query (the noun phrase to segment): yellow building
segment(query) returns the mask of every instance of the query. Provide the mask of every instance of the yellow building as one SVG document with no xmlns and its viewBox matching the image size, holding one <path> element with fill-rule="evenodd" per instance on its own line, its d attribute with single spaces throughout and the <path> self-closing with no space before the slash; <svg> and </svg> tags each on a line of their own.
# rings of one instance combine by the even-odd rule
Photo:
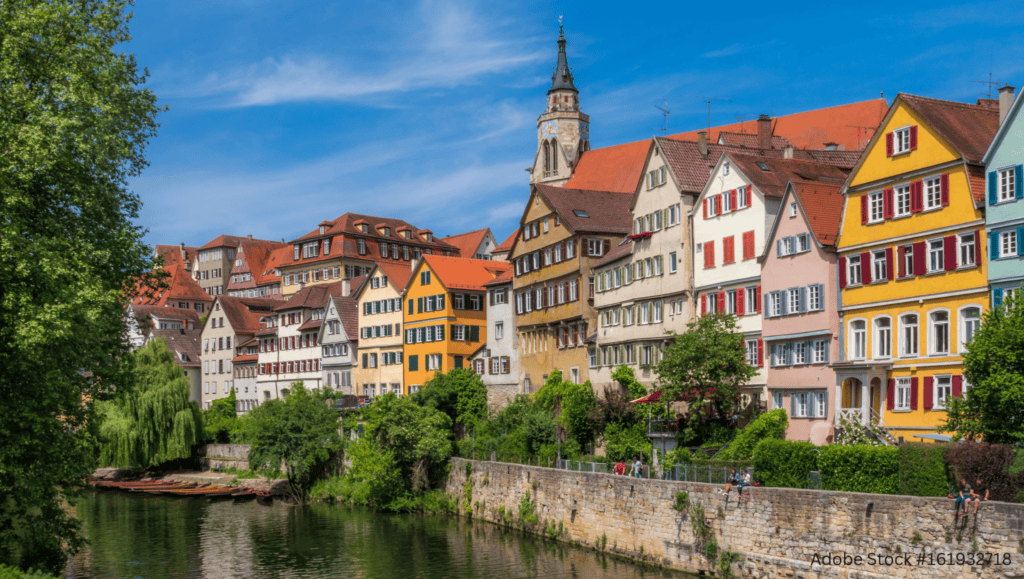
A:
<svg viewBox="0 0 1024 579">
<path fill-rule="evenodd" d="M 493 261 L 426 255 L 416 262 L 402 296 L 404 303 L 404 382 L 409 394 L 416 392 L 437 372 L 446 372 L 454 368 L 469 368 L 468 358 L 487 341 L 486 295 L 488 290 L 484 285 L 510 269 L 510 264 Z"/>
<path fill-rule="evenodd" d="M 975 105 L 899 94 L 843 188 L 846 197 L 838 245 L 842 360 L 834 365 L 837 375 L 837 429 L 842 419 L 864 423 L 874 420 L 895 437 L 928 439 L 945 420 L 946 400 L 960 395 L 966 386 L 961 357 L 987 306 L 984 222 L 984 169 L 981 160 L 998 126 L 998 108 L 983 100 Z"/>
<path fill-rule="evenodd" d="M 404 372 L 402 323 L 403 319 L 402 291 L 410 277 L 411 265 L 403 262 L 382 262 L 375 265 L 352 295 L 357 302 L 358 318 L 358 353 L 355 367 L 352 373 L 354 394 L 371 397 L 391 392 L 400 395 L 407 394 L 403 381 Z"/>
</svg>

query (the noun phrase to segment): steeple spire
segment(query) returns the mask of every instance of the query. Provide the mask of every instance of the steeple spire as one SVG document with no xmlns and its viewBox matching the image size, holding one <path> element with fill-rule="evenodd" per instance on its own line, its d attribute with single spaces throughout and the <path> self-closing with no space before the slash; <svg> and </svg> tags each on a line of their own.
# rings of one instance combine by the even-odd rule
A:
<svg viewBox="0 0 1024 579">
<path fill-rule="evenodd" d="M 552 86 L 548 93 L 558 90 L 569 90 L 579 93 L 574 85 L 573 80 L 572 72 L 567 63 L 566 46 L 566 41 L 560 17 L 558 46 L 559 44 L 559 49 L 557 63 L 552 76 Z"/>
</svg>

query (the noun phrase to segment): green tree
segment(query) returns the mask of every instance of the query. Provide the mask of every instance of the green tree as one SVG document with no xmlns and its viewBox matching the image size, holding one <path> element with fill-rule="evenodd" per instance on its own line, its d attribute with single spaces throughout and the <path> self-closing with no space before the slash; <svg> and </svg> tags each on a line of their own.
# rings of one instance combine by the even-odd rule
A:
<svg viewBox="0 0 1024 579">
<path fill-rule="evenodd" d="M 236 436 L 240 426 L 236 406 L 236 394 L 233 387 L 228 396 L 214 401 L 209 409 L 203 411 L 203 423 L 206 442 L 227 443 L 231 441 L 233 436 Z"/>
<path fill-rule="evenodd" d="M 979 439 L 992 443 L 1021 444 L 1024 440 L 1024 310 L 1016 296 L 1007 296 L 1001 306 L 988 311 L 963 357 L 966 377 L 970 385 L 963 397 L 948 399 L 946 421 L 939 431 L 955 433 L 958 438 Z"/>
<path fill-rule="evenodd" d="M 450 418 L 455 429 L 455 439 L 462 439 L 468 429 L 476 427 L 487 415 L 487 389 L 478 375 L 470 370 L 455 368 L 446 373 L 438 372 L 427 382 L 419 392 L 413 394 L 412 399 L 418 405 L 434 408 L 444 413 Z"/>
<path fill-rule="evenodd" d="M 632 368 L 627 365 L 619 365 L 613 372 L 611 377 L 627 392 L 630 400 L 634 400 L 644 396 L 648 393 L 647 387 L 638 381 Z"/>
<path fill-rule="evenodd" d="M 679 399 L 688 405 L 684 431 L 680 434 L 684 442 L 698 440 L 717 429 L 734 425 L 736 415 L 740 409 L 742 386 L 757 373 L 757 369 L 747 363 L 743 335 L 736 331 L 736 318 L 730 314 L 712 314 L 699 317 L 688 324 L 686 333 L 673 335 L 674 340 L 664 351 L 655 371 L 663 398 L 670 401 Z"/>
<path fill-rule="evenodd" d="M 556 418 L 557 422 L 581 448 L 593 444 L 597 433 L 592 415 L 597 409 L 597 404 L 591 383 L 577 384 L 563 380 L 561 372 L 555 369 L 549 376 L 543 387 L 535 395 L 536 403 L 542 407 L 551 411 Z"/>
<path fill-rule="evenodd" d="M 133 387 L 118 393 L 113 400 L 96 402 L 100 440 L 100 465 L 120 467 L 149 467 L 172 460 L 191 457 L 193 445 L 202 441 L 202 420 L 198 404 L 189 400 L 190 382 L 182 369 L 175 364 L 174 355 L 162 339 L 155 339 L 131 354 L 135 363 Z"/>
<path fill-rule="evenodd" d="M 368 437 L 377 441 L 383 449 L 391 453 L 405 480 L 411 482 L 411 491 L 416 493 L 429 488 L 432 482 L 440 479 L 447 461 L 453 451 L 449 435 L 452 422 L 445 413 L 431 407 L 420 406 L 408 397 L 399 397 L 392 393 L 375 398 L 372 405 L 363 411 L 368 425 L 366 431 Z"/>
<path fill-rule="evenodd" d="M 304 502 L 310 489 L 317 479 L 325 475 L 331 460 L 342 446 L 339 431 L 338 414 L 328 402 L 332 393 L 324 391 L 310 392 L 300 381 L 292 384 L 292 388 L 286 398 L 267 401 L 250 411 L 243 423 L 243 436 L 250 445 L 249 464 L 254 469 L 285 467 L 291 495 L 296 501 Z"/>
<path fill-rule="evenodd" d="M 0 563 L 23 567 L 34 565 L 58 574 L 68 556 L 83 544 L 78 525 L 64 504 L 75 497 L 95 464 L 90 442 L 90 403 L 130 385 L 124 319 L 125 293 L 150 265 L 138 220 L 139 199 L 126 185 L 146 164 L 143 153 L 147 140 L 156 134 L 156 96 L 140 87 L 148 74 L 139 71 L 133 55 L 122 52 L 130 38 L 126 0 L 6 0 L 0 3 L 0 180 L 0 356 L 0 396 L 4 401 L 4 420 L 0 422 L 0 542 Z"/>
</svg>

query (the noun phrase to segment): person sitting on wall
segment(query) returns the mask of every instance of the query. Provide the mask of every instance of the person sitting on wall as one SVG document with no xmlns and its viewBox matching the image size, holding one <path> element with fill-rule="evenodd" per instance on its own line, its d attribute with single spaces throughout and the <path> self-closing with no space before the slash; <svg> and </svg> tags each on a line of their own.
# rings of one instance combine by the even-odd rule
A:
<svg viewBox="0 0 1024 579">
<path fill-rule="evenodd" d="M 954 506 L 955 516 L 959 515 L 961 506 L 963 506 L 963 514 L 967 515 L 967 508 L 972 491 L 971 487 L 964 478 L 961 478 L 959 483 L 960 488 L 958 492 L 958 496 L 956 497 Z"/>
<path fill-rule="evenodd" d="M 752 478 L 751 474 L 749 470 L 743 472 L 740 482 L 737 483 L 738 495 L 742 495 L 742 490 L 744 487 L 751 486 L 752 482 Z"/>
<path fill-rule="evenodd" d="M 614 473 L 618 475 L 623 475 L 625 472 L 625 465 L 620 459 L 614 466 Z"/>
<path fill-rule="evenodd" d="M 742 482 L 742 477 L 738 475 L 735 469 L 733 469 L 727 478 L 727 483 L 725 489 L 720 493 L 727 496 L 731 488 L 734 484 L 738 484 Z"/>
<path fill-rule="evenodd" d="M 976 479 L 975 488 L 970 491 L 970 496 L 966 502 L 964 509 L 966 514 L 967 507 L 972 497 L 974 500 L 975 506 L 974 513 L 976 516 L 981 500 L 988 501 L 989 499 L 990 490 L 984 488 L 980 477 Z"/>
</svg>

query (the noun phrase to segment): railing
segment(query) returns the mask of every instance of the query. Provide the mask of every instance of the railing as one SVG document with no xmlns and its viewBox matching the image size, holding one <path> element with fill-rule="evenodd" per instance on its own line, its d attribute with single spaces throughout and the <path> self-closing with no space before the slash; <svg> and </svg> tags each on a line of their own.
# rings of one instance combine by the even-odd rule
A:
<svg viewBox="0 0 1024 579">
<path fill-rule="evenodd" d="M 648 435 L 664 435 L 669 434 L 674 435 L 678 432 L 679 428 L 678 420 L 651 420 L 648 424 Z"/>
<path fill-rule="evenodd" d="M 838 408 L 838 418 L 856 422 L 859 424 L 864 424 L 863 412 L 861 408 Z"/>
<path fill-rule="evenodd" d="M 588 462 L 563 459 L 557 461 L 556 468 L 573 471 L 582 472 L 594 472 L 607 474 L 612 472 L 612 467 L 606 463 Z"/>
</svg>

